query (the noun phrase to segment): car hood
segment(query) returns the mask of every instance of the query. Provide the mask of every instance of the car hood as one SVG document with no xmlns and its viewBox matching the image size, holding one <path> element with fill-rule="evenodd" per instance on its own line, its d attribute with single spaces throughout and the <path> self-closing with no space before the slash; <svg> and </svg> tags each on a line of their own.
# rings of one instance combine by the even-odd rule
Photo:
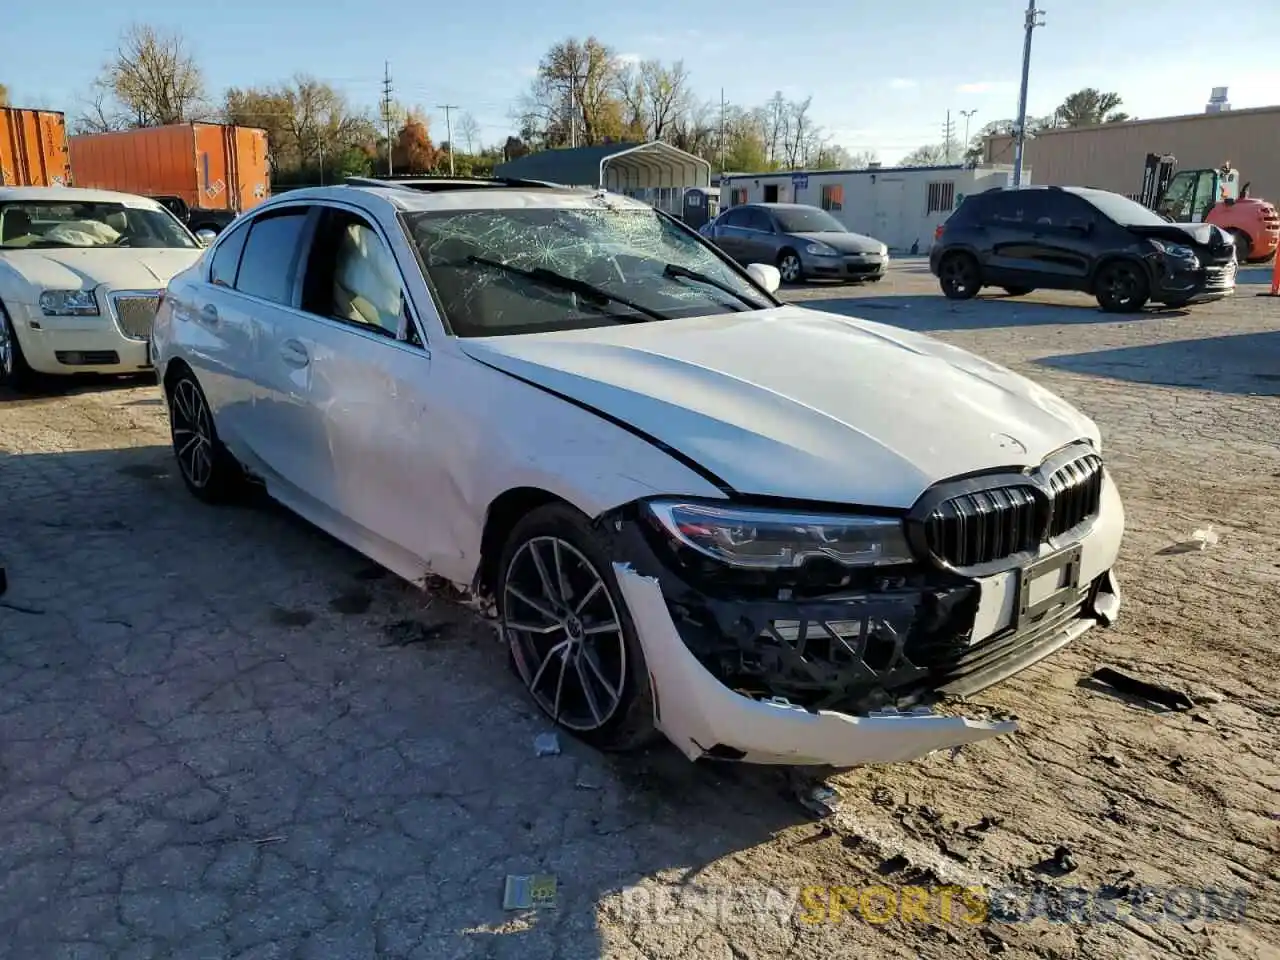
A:
<svg viewBox="0 0 1280 960">
<path fill-rule="evenodd" d="M 460 349 L 472 358 L 564 396 L 633 427 L 700 464 L 739 493 L 906 509 L 936 481 L 993 468 L 1034 466 L 1065 444 L 1084 438 L 1100 443 L 1095 425 L 1069 404 L 1024 378 L 940 341 L 877 323 L 785 305 L 765 311 L 531 335 L 459 340 Z"/>
<path fill-rule="evenodd" d="M 42 289 L 95 289 L 104 284 L 114 289 L 149 289 L 164 288 L 173 276 L 192 265 L 203 254 L 203 249 L 87 248 L 26 249 L 0 251 L 0 276 L 6 273 L 20 281 L 17 292 L 33 303 Z"/>
<path fill-rule="evenodd" d="M 1211 247 L 1225 246 L 1229 238 L 1219 227 L 1206 223 L 1169 223 L 1167 224 L 1144 224 L 1127 227 L 1130 231 L 1141 236 L 1166 240 L 1177 243 L 1186 243 L 1189 239 L 1202 246 Z"/>
<path fill-rule="evenodd" d="M 871 237 L 854 233 L 840 232 L 808 232 L 788 235 L 808 242 L 820 242 L 832 247 L 842 253 L 880 253 L 881 242 Z"/>
</svg>

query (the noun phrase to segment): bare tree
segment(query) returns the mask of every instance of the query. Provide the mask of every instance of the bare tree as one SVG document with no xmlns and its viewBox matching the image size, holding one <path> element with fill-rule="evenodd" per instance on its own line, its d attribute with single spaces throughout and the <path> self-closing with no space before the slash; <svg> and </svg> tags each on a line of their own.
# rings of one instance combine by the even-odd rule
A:
<svg viewBox="0 0 1280 960">
<path fill-rule="evenodd" d="M 678 61 L 666 68 L 659 60 L 647 60 L 640 65 L 640 75 L 646 100 L 647 114 L 647 132 L 650 139 L 661 140 L 669 134 L 669 129 L 673 121 L 686 106 L 688 86 L 688 76 L 682 61 Z"/>
<path fill-rule="evenodd" d="M 900 162 L 902 166 L 917 166 L 924 167 L 945 165 L 948 150 L 944 144 L 927 144 L 919 147 L 902 158 Z"/>
<path fill-rule="evenodd" d="M 570 39 L 554 45 L 543 59 L 521 108 L 521 138 L 546 146 L 562 146 L 572 142 L 578 145 L 593 145 L 623 135 L 623 110 L 617 95 L 621 65 L 612 51 L 595 37 L 589 37 L 584 41 Z"/>
<path fill-rule="evenodd" d="M 73 132 L 77 134 L 89 134 L 104 133 L 126 129 L 130 126 L 129 119 L 112 101 L 103 89 L 96 89 L 87 99 L 82 100 L 82 109 L 72 122 Z"/>
<path fill-rule="evenodd" d="M 458 132 L 460 137 L 466 146 L 467 155 L 475 155 L 480 145 L 480 128 L 474 116 L 468 112 L 464 112 L 459 116 Z"/>
<path fill-rule="evenodd" d="M 205 87 L 202 73 L 180 35 L 164 33 L 147 25 L 134 25 L 125 31 L 115 56 L 106 66 L 95 84 L 96 89 L 114 100 L 129 118 L 130 125 L 141 127 L 180 123 L 195 119 L 203 112 Z"/>
<path fill-rule="evenodd" d="M 784 143 L 786 160 L 789 167 L 796 169 L 803 165 L 811 153 L 815 152 L 818 130 L 811 120 L 809 110 L 812 97 L 787 104 L 785 138 Z"/>
<path fill-rule="evenodd" d="M 772 165 L 778 163 L 785 150 L 785 144 L 789 131 L 790 111 L 781 91 L 777 91 L 764 107 L 765 126 L 763 133 L 768 163 Z"/>
<path fill-rule="evenodd" d="M 225 94 L 221 118 L 228 123 L 266 129 L 270 148 L 270 160 L 273 170 L 295 169 L 321 163 L 330 167 L 343 152 L 355 147 L 371 147 L 378 139 L 378 131 L 369 116 L 352 108 L 344 97 L 327 84 L 305 75 L 298 75 L 287 83 L 271 88 L 231 88 Z"/>
</svg>

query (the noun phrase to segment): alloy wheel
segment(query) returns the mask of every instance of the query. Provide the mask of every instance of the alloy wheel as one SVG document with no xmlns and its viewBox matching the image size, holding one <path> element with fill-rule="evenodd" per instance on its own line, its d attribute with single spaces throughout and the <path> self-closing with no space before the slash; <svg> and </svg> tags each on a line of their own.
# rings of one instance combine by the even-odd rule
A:
<svg viewBox="0 0 1280 960">
<path fill-rule="evenodd" d="M 782 259 L 780 263 L 779 270 L 782 281 L 789 283 L 793 283 L 799 280 L 801 273 L 801 264 L 799 258 L 793 254 L 787 254 Z"/>
<path fill-rule="evenodd" d="M 9 324 L 5 317 L 0 312 L 0 372 L 6 380 L 13 376 L 15 365 L 15 355 L 13 341 L 9 329 Z"/>
<path fill-rule="evenodd" d="M 502 626 L 520 676 L 540 707 L 559 724 L 578 733 L 600 729 L 615 715 L 622 700 L 628 664 L 621 617 L 601 574 L 580 550 L 559 537 L 541 536 L 526 540 L 511 558 L 503 583 Z"/>
<path fill-rule="evenodd" d="M 1104 276 L 1102 282 L 1103 293 L 1108 301 L 1118 307 L 1126 306 L 1135 299 L 1139 288 L 1139 281 L 1132 267 L 1122 264 L 1117 264 L 1107 271 Z"/>
<path fill-rule="evenodd" d="M 971 261 L 967 257 L 961 256 L 952 256 L 943 262 L 941 266 L 941 278 L 948 291 L 957 296 L 965 296 L 976 282 L 976 272 Z"/>
<path fill-rule="evenodd" d="M 175 385 L 170 407 L 171 428 L 175 453 L 181 470 L 193 487 L 203 489 L 209 484 L 213 471 L 213 440 L 212 423 L 204 397 L 195 383 L 187 378 L 182 378 Z"/>
</svg>

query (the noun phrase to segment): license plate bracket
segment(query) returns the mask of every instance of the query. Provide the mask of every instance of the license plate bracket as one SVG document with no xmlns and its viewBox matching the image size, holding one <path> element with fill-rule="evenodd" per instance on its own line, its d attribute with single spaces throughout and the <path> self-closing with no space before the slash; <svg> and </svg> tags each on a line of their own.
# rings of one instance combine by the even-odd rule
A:
<svg viewBox="0 0 1280 960">
<path fill-rule="evenodd" d="M 1082 550 L 1079 544 L 1030 564 L 1019 571 L 1018 588 L 1018 604 L 1015 613 L 1014 629 L 1021 627 L 1026 621 L 1036 619 L 1068 603 L 1078 594 L 1080 587 L 1080 563 Z M 1047 580 L 1050 584 L 1047 588 L 1041 585 Z"/>
</svg>

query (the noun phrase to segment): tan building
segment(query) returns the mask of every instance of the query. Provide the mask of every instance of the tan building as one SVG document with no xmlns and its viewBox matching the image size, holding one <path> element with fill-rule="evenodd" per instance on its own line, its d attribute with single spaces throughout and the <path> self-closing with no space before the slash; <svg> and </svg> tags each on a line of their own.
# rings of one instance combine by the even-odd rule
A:
<svg viewBox="0 0 1280 960">
<path fill-rule="evenodd" d="M 1044 131 L 1026 143 L 1024 164 L 1034 170 L 1036 184 L 1091 186 L 1137 197 L 1142 185 L 1146 155 L 1150 153 L 1174 155 L 1179 169 L 1212 168 L 1228 162 L 1240 172 L 1241 183 L 1251 182 L 1250 195 L 1280 203 L 1280 106 L 1114 123 L 1088 127 Z M 1012 163 L 1014 151 L 1012 137 L 998 136 L 987 139 L 985 163 Z"/>
</svg>

